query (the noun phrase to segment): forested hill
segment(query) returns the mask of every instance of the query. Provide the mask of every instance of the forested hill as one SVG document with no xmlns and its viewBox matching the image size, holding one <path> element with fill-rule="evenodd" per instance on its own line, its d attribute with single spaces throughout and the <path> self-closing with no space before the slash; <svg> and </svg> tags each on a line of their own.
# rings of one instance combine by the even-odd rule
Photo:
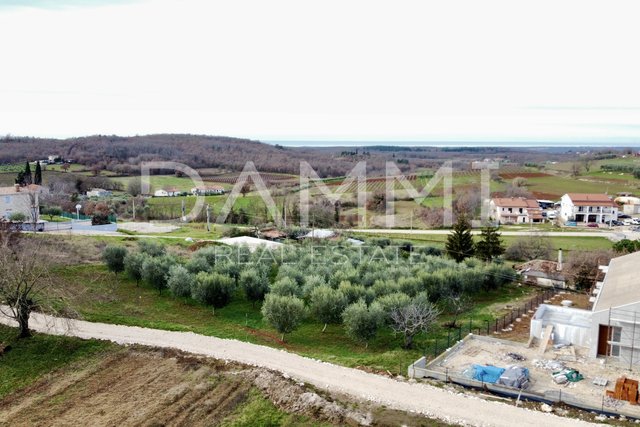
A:
<svg viewBox="0 0 640 427">
<path fill-rule="evenodd" d="M 130 137 L 108 136 L 103 135 L 66 139 L 52 139 L 21 137 L 5 137 L 0 140 L 0 164 L 46 159 L 48 155 L 57 155 L 91 167 L 110 170 L 124 174 L 137 173 L 140 162 L 156 160 L 169 160 L 183 163 L 195 168 L 220 168 L 236 171 L 242 170 L 246 161 L 254 161 L 258 170 L 267 172 L 297 173 L 299 169 L 299 160 L 308 160 L 322 176 L 339 176 L 349 171 L 357 159 L 337 156 L 332 151 L 281 147 L 250 140 L 237 138 L 213 136 L 162 134 Z"/>
</svg>

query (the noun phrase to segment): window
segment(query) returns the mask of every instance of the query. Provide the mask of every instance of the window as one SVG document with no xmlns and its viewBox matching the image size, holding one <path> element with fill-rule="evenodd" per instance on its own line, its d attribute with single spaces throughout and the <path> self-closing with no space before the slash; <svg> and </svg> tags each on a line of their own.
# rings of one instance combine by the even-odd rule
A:
<svg viewBox="0 0 640 427">
<path fill-rule="evenodd" d="M 621 337 L 622 327 L 610 327 L 610 356 L 614 356 L 619 357 L 620 355 L 620 347 L 619 342 L 620 344 Z"/>
<path fill-rule="evenodd" d="M 619 343 L 621 338 L 621 327 L 612 327 L 611 330 L 611 342 Z"/>
</svg>

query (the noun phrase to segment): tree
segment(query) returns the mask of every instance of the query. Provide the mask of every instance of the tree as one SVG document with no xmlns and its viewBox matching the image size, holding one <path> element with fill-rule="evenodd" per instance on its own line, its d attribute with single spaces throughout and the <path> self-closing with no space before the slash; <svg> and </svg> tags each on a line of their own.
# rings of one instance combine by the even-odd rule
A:
<svg viewBox="0 0 640 427">
<path fill-rule="evenodd" d="M 30 166 L 30 164 L 27 160 L 25 167 L 24 174 L 24 184 L 27 185 L 31 185 L 33 182 L 33 178 Z"/>
<path fill-rule="evenodd" d="M 161 256 L 165 254 L 165 247 L 160 243 L 151 239 L 143 239 L 138 242 L 140 252 L 148 255 L 152 257 L 157 257 Z"/>
<path fill-rule="evenodd" d="M 170 267 L 175 263 L 171 257 L 165 256 L 159 257 L 149 257 L 144 261 L 142 269 L 142 278 L 152 286 L 158 290 L 160 295 L 167 286 L 167 277 Z"/>
<path fill-rule="evenodd" d="M 221 308 L 228 304 L 231 299 L 236 288 L 233 279 L 227 276 L 215 272 L 211 273 L 201 272 L 196 275 L 192 290 L 192 297 L 203 304 L 212 305 L 216 308 Z"/>
<path fill-rule="evenodd" d="M 303 300 L 293 296 L 282 296 L 269 293 L 266 297 L 262 307 L 261 312 L 265 320 L 282 335 L 282 341 L 285 341 L 285 334 L 291 333 L 297 328 L 304 318 L 306 312 Z"/>
<path fill-rule="evenodd" d="M 473 256 L 475 249 L 470 225 L 465 216 L 460 216 L 453 228 L 452 233 L 449 234 L 446 241 L 445 247 L 447 254 L 457 262 L 460 262 L 469 257 Z"/>
<path fill-rule="evenodd" d="M 194 277 L 185 267 L 178 265 L 174 265 L 169 270 L 168 275 L 167 286 L 174 296 L 181 297 L 187 297 L 191 295 L 192 289 L 195 282 Z"/>
<path fill-rule="evenodd" d="M 270 293 L 283 296 L 301 296 L 301 289 L 294 280 L 289 277 L 283 277 L 275 282 L 271 287 Z"/>
<path fill-rule="evenodd" d="M 49 273 L 50 269 L 49 260 L 51 255 L 44 252 L 39 239 L 4 239 L 0 240 L 12 242 L 0 248 L 0 302 L 0 314 L 10 318 L 18 323 L 19 331 L 19 338 L 25 338 L 30 336 L 29 321 L 31 313 L 36 309 L 50 313 L 56 313 L 62 310 L 68 311 L 68 305 L 61 288 L 55 287 Z"/>
<path fill-rule="evenodd" d="M 581 166 L 579 163 L 576 162 L 571 165 L 571 176 L 574 178 L 578 177 L 580 175 L 582 167 Z"/>
<path fill-rule="evenodd" d="M 143 266 L 145 261 L 150 257 L 144 253 L 134 252 L 129 252 L 124 259 L 124 270 L 129 278 L 136 281 L 136 286 L 139 286 L 139 283 L 143 276 Z"/>
<path fill-rule="evenodd" d="M 127 191 L 130 195 L 135 197 L 141 194 L 141 183 L 140 179 L 135 178 L 130 180 L 127 184 Z"/>
<path fill-rule="evenodd" d="M 404 334 L 404 349 L 412 349 L 414 336 L 421 332 L 427 332 L 428 328 L 435 322 L 439 314 L 439 310 L 432 304 L 422 299 L 419 299 L 409 304 L 391 311 L 391 327 L 395 332 Z"/>
<path fill-rule="evenodd" d="M 70 168 L 70 164 L 66 163 L 64 163 L 61 167 L 61 168 L 64 172 L 68 172 Z"/>
<path fill-rule="evenodd" d="M 61 216 L 63 212 L 62 208 L 58 206 L 48 206 L 42 210 L 42 214 L 46 215 L 48 216 L 50 221 L 52 221 L 54 216 Z"/>
<path fill-rule="evenodd" d="M 476 245 L 476 256 L 485 261 L 490 262 L 495 258 L 505 253 L 505 249 L 500 234 L 495 227 L 487 227 L 482 230 L 480 238 L 481 239 Z"/>
<path fill-rule="evenodd" d="M 244 184 L 243 184 L 240 190 L 241 193 L 244 198 L 248 192 L 249 193 L 251 189 L 251 185 L 247 182 Z"/>
<path fill-rule="evenodd" d="M 552 253 L 553 247 L 550 240 L 543 233 L 538 233 L 538 234 L 519 239 L 507 248 L 505 252 L 505 258 L 509 260 L 522 260 L 526 261 L 536 259 L 550 259 Z"/>
<path fill-rule="evenodd" d="M 367 348 L 369 343 L 375 337 L 379 328 L 383 325 L 384 319 L 384 313 L 380 305 L 375 302 L 368 307 L 364 301 L 362 300 L 348 306 L 345 310 L 342 315 L 343 322 L 348 336 L 357 341 L 364 342 Z"/>
<path fill-rule="evenodd" d="M 347 300 L 344 294 L 338 290 L 337 290 L 325 285 L 314 288 L 310 294 L 310 308 L 312 315 L 324 324 L 322 331 L 326 330 L 327 324 L 332 323 L 339 323 L 343 312 L 347 305 Z"/>
<path fill-rule="evenodd" d="M 35 172 L 33 180 L 33 183 L 36 185 L 42 185 L 42 173 L 41 166 L 39 161 L 37 161 L 36 164 Z"/>
<path fill-rule="evenodd" d="M 445 298 L 445 304 L 448 310 L 453 317 L 453 319 L 446 325 L 451 328 L 457 328 L 457 321 L 460 315 L 465 312 L 472 308 L 473 304 L 472 298 L 459 292 L 451 291 Z"/>
<path fill-rule="evenodd" d="M 261 274 L 256 268 L 250 268 L 240 273 L 239 282 L 240 286 L 244 289 L 246 297 L 253 304 L 258 301 L 262 301 L 267 293 L 269 292 L 269 280 Z"/>
<path fill-rule="evenodd" d="M 103 259 L 108 269 L 116 275 L 124 270 L 124 260 L 127 254 L 127 250 L 124 246 L 110 245 L 105 248 L 103 252 Z"/>
</svg>

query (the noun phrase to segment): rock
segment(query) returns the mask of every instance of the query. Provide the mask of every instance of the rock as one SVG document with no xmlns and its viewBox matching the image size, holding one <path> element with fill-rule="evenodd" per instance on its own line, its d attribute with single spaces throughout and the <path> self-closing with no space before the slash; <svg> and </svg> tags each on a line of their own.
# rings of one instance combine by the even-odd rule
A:
<svg viewBox="0 0 640 427">
<path fill-rule="evenodd" d="M 542 403 L 540 407 L 540 410 L 543 412 L 550 413 L 554 410 L 553 409 L 550 405 L 543 403 Z"/>
<path fill-rule="evenodd" d="M 604 421 L 608 418 L 607 417 L 603 415 L 599 415 L 595 417 L 595 420 L 598 421 Z"/>
</svg>

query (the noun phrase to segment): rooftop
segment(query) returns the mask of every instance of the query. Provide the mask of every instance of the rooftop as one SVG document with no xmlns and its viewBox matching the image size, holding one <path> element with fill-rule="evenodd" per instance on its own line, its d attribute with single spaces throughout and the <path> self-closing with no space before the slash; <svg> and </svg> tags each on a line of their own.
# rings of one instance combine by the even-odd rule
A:
<svg viewBox="0 0 640 427">
<path fill-rule="evenodd" d="M 247 245 L 252 252 L 261 246 L 265 246 L 269 249 L 274 249 L 282 246 L 283 244 L 278 242 L 247 236 L 238 236 L 240 237 L 225 238 L 219 239 L 218 242 L 228 245 L 235 246 L 240 246 Z"/>
<path fill-rule="evenodd" d="M 0 194 L 5 195 L 17 194 L 21 192 L 26 192 L 39 191 L 42 187 L 38 185 L 32 184 L 23 187 L 19 187 L 19 191 L 16 191 L 16 190 L 15 186 L 1 187 L 0 188 Z"/>
<path fill-rule="evenodd" d="M 492 200 L 496 206 L 503 207 L 529 208 L 539 208 L 539 205 L 537 201 L 533 199 L 529 199 L 522 197 L 512 197 L 508 198 L 493 198 Z"/>
<path fill-rule="evenodd" d="M 640 252 L 636 252 L 630 254 L 614 258 L 610 262 L 602 287 L 594 304 L 593 311 L 596 312 L 633 303 L 640 302 L 640 280 L 638 277 L 638 266 L 640 262 Z"/>
<path fill-rule="evenodd" d="M 615 206 L 615 204 L 608 195 L 604 194 L 578 193 L 568 193 L 566 194 L 570 199 L 574 205 L 581 206 Z"/>
</svg>

